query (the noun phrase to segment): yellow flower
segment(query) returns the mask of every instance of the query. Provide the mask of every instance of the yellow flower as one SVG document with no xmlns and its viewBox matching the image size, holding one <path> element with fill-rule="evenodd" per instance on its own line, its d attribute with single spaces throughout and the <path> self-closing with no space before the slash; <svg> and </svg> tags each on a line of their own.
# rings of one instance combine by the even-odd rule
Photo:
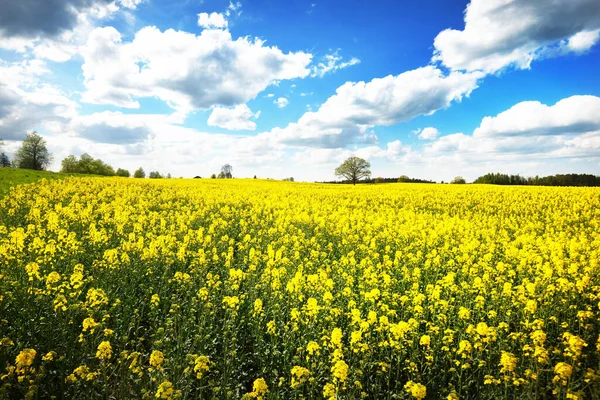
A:
<svg viewBox="0 0 600 400">
<path fill-rule="evenodd" d="M 56 352 L 52 351 L 47 353 L 42 357 L 42 360 L 47 362 L 48 361 L 53 361 L 56 356 Z"/>
<path fill-rule="evenodd" d="M 96 354 L 96 358 L 97 358 L 101 360 L 107 360 L 111 358 L 112 354 L 112 349 L 111 345 L 109 341 L 103 341 L 98 345 Z"/>
<path fill-rule="evenodd" d="M 292 379 L 291 382 L 291 388 L 294 389 L 301 385 L 306 381 L 310 374 L 309 370 L 303 367 L 299 366 L 294 366 L 291 370 Z"/>
<path fill-rule="evenodd" d="M 487 336 L 489 332 L 489 330 L 488 326 L 485 322 L 481 322 L 477 324 L 476 328 L 476 332 L 481 336 Z"/>
<path fill-rule="evenodd" d="M 467 309 L 464 307 L 460 307 L 458 314 L 459 318 L 465 320 L 466 320 L 470 319 L 471 315 L 471 312 Z"/>
<path fill-rule="evenodd" d="M 563 335 L 563 339 L 565 343 L 566 347 L 565 354 L 566 355 L 575 359 L 580 358 L 581 354 L 584 347 L 587 347 L 587 343 L 582 339 L 575 335 L 565 332 Z"/>
<path fill-rule="evenodd" d="M 37 352 L 33 349 L 25 348 L 17 355 L 15 361 L 17 369 L 17 373 L 24 374 L 27 370 L 32 364 L 37 354 Z"/>
<path fill-rule="evenodd" d="M 160 384 L 156 393 L 155 396 L 158 399 L 165 399 L 169 400 L 173 399 L 174 391 L 173 385 L 170 381 L 165 381 Z"/>
<path fill-rule="evenodd" d="M 338 360 L 331 369 L 332 374 L 334 378 L 338 379 L 342 382 L 343 382 L 347 379 L 349 367 L 348 366 L 343 360 Z"/>
<path fill-rule="evenodd" d="M 160 369 L 164 360 L 165 360 L 164 355 L 161 351 L 155 350 L 153 350 L 151 354 L 150 359 L 149 361 L 151 366 Z"/>
<path fill-rule="evenodd" d="M 100 323 L 95 322 L 93 318 L 89 317 L 84 319 L 82 325 L 83 329 L 83 332 L 90 331 L 90 333 L 93 333 L 95 329 L 99 324 Z"/>
<path fill-rule="evenodd" d="M 409 381 L 404 386 L 408 393 L 413 397 L 419 399 L 423 399 L 426 395 L 426 387 L 423 385 L 419 383 L 414 383 L 413 381 Z"/>
<path fill-rule="evenodd" d="M 334 400 L 336 396 L 337 391 L 334 385 L 330 383 L 328 383 L 324 386 L 323 391 L 323 396 L 329 400 Z"/>
<path fill-rule="evenodd" d="M 341 347 L 342 337 L 343 336 L 342 331 L 340 328 L 334 328 L 331 334 L 331 342 L 334 347 Z"/>
<path fill-rule="evenodd" d="M 253 389 L 252 396 L 260 400 L 261 399 L 269 392 L 268 386 L 264 378 L 259 378 L 254 381 L 253 385 Z"/>
<path fill-rule="evenodd" d="M 158 307 L 158 306 L 160 302 L 160 298 L 158 294 L 153 294 L 151 298 L 150 302 L 153 307 Z"/>
<path fill-rule="evenodd" d="M 39 273 L 39 266 L 37 263 L 33 262 L 28 264 L 25 267 L 27 273 L 29 277 L 29 281 L 34 281 L 34 279 L 40 280 L 42 279 Z"/>
<path fill-rule="evenodd" d="M 201 379 L 204 374 L 205 373 L 209 371 L 210 367 L 210 362 L 209 357 L 205 356 L 199 356 L 195 359 L 194 366 L 194 372 L 196 372 L 196 375 L 197 379 Z"/>
<path fill-rule="evenodd" d="M 500 372 L 505 373 L 514 371 L 516 367 L 517 359 L 513 354 L 505 351 L 501 351 L 501 356 L 499 366 L 501 366 Z"/>
<path fill-rule="evenodd" d="M 566 386 L 567 382 L 572 376 L 573 368 L 570 364 L 563 362 L 558 362 L 554 368 L 555 377 L 553 378 L 553 382 L 558 383 L 559 381 L 562 385 Z"/>
<path fill-rule="evenodd" d="M 276 325 L 274 320 L 272 320 L 267 323 L 267 333 L 271 335 L 276 335 Z"/>
<path fill-rule="evenodd" d="M 103 290 L 99 289 L 92 288 L 87 291 L 86 299 L 89 307 L 94 308 L 99 308 L 100 306 L 108 304 L 108 299 Z"/>
<path fill-rule="evenodd" d="M 254 315 L 256 316 L 260 316 L 263 312 L 263 303 L 261 299 L 256 299 L 254 302 L 253 308 L 254 310 Z"/>
<path fill-rule="evenodd" d="M 422 337 L 421 335 L 420 342 L 419 340 L 420 345 L 429 347 L 431 342 L 431 339 L 429 335 L 423 335 Z"/>
</svg>

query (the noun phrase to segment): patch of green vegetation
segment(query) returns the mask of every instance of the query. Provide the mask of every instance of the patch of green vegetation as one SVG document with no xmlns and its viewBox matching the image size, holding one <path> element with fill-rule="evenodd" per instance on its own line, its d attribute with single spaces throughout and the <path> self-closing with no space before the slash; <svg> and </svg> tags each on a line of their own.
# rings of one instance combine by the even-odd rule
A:
<svg viewBox="0 0 600 400">
<path fill-rule="evenodd" d="M 48 180 L 63 179 L 69 176 L 82 176 L 79 174 L 71 174 L 59 173 L 48 171 L 41 171 L 24 169 L 8 168 L 0 168 L 0 198 L 1 198 L 8 194 L 12 186 L 17 186 L 17 185 L 33 183 L 44 178 Z"/>
</svg>

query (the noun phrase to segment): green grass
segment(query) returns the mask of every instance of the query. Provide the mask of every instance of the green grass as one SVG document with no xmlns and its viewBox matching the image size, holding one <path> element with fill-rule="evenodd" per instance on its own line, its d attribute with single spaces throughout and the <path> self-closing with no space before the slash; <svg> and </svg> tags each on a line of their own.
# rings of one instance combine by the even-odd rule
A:
<svg viewBox="0 0 600 400">
<path fill-rule="evenodd" d="M 48 171 L 40 171 L 23 169 L 7 168 L 0 168 L 0 199 L 9 193 L 11 187 L 23 184 L 33 183 L 44 178 L 48 180 L 61 179 L 71 176 L 81 176 L 78 174 L 71 174 L 59 173 Z"/>
</svg>

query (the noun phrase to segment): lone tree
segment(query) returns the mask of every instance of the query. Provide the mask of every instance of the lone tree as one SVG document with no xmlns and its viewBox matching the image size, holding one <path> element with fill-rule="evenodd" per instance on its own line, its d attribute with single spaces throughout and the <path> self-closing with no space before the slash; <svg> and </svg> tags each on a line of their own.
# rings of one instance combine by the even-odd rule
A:
<svg viewBox="0 0 600 400">
<path fill-rule="evenodd" d="M 140 167 L 139 169 L 134 172 L 134 178 L 145 178 L 146 175 L 143 169 L 143 168 Z"/>
<path fill-rule="evenodd" d="M 335 175 L 346 179 L 350 181 L 355 185 L 359 181 L 364 178 L 369 178 L 371 174 L 370 167 L 370 163 L 363 159 L 355 156 L 349 158 L 342 163 L 335 171 Z"/>
<path fill-rule="evenodd" d="M 223 178 L 230 179 L 232 178 L 232 166 L 228 164 L 226 164 L 221 167 L 221 171 L 219 174 L 219 178 Z"/>
<path fill-rule="evenodd" d="M 21 147 L 15 155 L 15 163 L 18 168 L 38 170 L 43 170 L 48 167 L 48 166 L 52 160 L 52 154 L 48 151 L 46 141 L 35 131 L 28 134 L 24 140 Z"/>
<path fill-rule="evenodd" d="M 460 176 L 456 176 L 451 182 L 451 184 L 466 184 L 466 182 L 464 178 Z"/>
</svg>

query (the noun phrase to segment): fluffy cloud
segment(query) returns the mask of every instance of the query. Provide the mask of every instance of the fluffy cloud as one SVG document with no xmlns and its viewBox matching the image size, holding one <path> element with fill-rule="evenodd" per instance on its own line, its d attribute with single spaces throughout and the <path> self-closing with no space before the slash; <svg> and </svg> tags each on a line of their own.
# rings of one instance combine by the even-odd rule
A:
<svg viewBox="0 0 600 400">
<path fill-rule="evenodd" d="M 44 63 L 38 60 L 32 60 L 15 63 L 0 62 L 0 137 L 6 140 L 19 140 L 23 138 L 26 132 L 40 129 L 53 130 L 71 120 L 77 113 L 77 104 L 69 98 L 59 89 L 52 85 L 41 83 L 39 77 L 49 72 Z"/>
<path fill-rule="evenodd" d="M 256 130 L 256 123 L 250 119 L 257 119 L 260 115 L 260 111 L 254 114 L 246 104 L 243 104 L 230 108 L 215 107 L 208 119 L 207 124 L 210 126 L 215 126 L 230 130 Z"/>
<path fill-rule="evenodd" d="M 214 12 L 210 14 L 206 13 L 202 13 L 198 14 L 198 26 L 205 28 L 225 28 L 229 25 L 223 14 Z"/>
<path fill-rule="evenodd" d="M 600 25 L 600 7 L 597 0 L 547 1 L 543 0 L 472 0 L 465 11 L 465 30 L 447 29 L 438 34 L 434 41 L 435 53 L 433 59 L 454 70 L 482 70 L 491 74 L 510 65 L 520 68 L 528 68 L 534 59 L 548 55 L 570 51 L 582 52 L 588 49 L 598 41 Z"/>
<path fill-rule="evenodd" d="M 120 112 L 115 112 L 106 111 L 83 116 L 77 116 L 72 119 L 67 129 L 70 134 L 97 143 L 122 144 L 139 144 L 146 141 L 151 135 L 154 126 L 160 127 L 166 129 L 173 124 L 179 124 L 183 122 L 181 115 L 175 114 L 168 115 L 160 114 L 124 114 Z"/>
<path fill-rule="evenodd" d="M 281 97 L 275 100 L 274 99 L 274 104 L 276 104 L 278 108 L 284 108 L 289 104 L 289 100 L 287 98 Z"/>
<path fill-rule="evenodd" d="M 112 2 L 109 0 L 65 0 L 51 1 L 29 0 L 20 0 L 18 1 L 4 1 L 0 3 L 0 35 L 7 37 L 22 37 L 33 38 L 40 35 L 55 37 L 65 31 L 73 29 L 77 25 L 79 14 L 84 12 L 93 7 L 107 5 Z"/>
<path fill-rule="evenodd" d="M 215 106 L 229 107 L 246 103 L 270 85 L 281 80 L 306 77 L 310 73 L 309 66 L 312 56 L 304 52 L 284 53 L 276 47 L 267 47 L 261 39 L 240 38 L 233 40 L 229 31 L 217 29 L 204 29 L 199 36 L 189 33 L 170 29 L 162 32 L 155 27 L 147 27 L 138 31 L 131 42 L 123 43 L 120 33 L 112 27 L 95 29 L 90 35 L 87 44 L 81 51 L 85 61 L 82 67 L 87 91 L 83 93 L 82 100 L 89 103 L 112 104 L 120 107 L 139 108 L 136 97 L 157 97 L 179 110 L 209 109 Z"/>
<path fill-rule="evenodd" d="M 577 159 L 586 158 L 600 160 L 600 98 L 593 96 L 573 96 L 561 100 L 552 106 L 548 106 L 536 101 L 521 102 L 494 117 L 490 116 L 483 118 L 478 128 L 470 135 L 459 133 L 443 136 L 423 148 L 423 158 L 432 159 L 443 157 L 457 157 L 478 164 L 493 161 L 519 161 L 525 156 L 531 160 L 553 160 L 566 158 Z"/>
<path fill-rule="evenodd" d="M 79 45 L 83 43 L 97 21 L 114 16 L 118 10 L 135 9 L 142 0 L 61 0 L 51 1 L 29 0 L 9 1 L 0 3 L 0 48 L 15 51 L 22 53 L 31 52 L 35 57 L 47 59 L 57 62 L 63 62 L 69 60 L 77 51 Z"/>
<path fill-rule="evenodd" d="M 276 128 L 267 134 L 284 143 L 294 145 L 334 147 L 344 147 L 353 143 L 375 143 L 376 137 L 370 128 L 378 125 L 389 126 L 402 121 L 406 121 L 420 115 L 430 115 L 469 95 L 477 86 L 478 79 L 483 75 L 479 72 L 471 73 L 453 72 L 447 75 L 432 65 L 396 75 L 374 80 L 368 82 L 348 82 L 336 89 L 336 94 L 332 96 L 314 112 L 307 112 L 295 123 L 291 123 L 285 128 Z"/>
<path fill-rule="evenodd" d="M 561 100 L 552 106 L 548 106 L 537 101 L 528 101 L 519 103 L 494 117 L 484 117 L 479 127 L 474 131 L 474 136 L 482 137 L 491 136 L 501 137 L 516 136 L 572 135 L 596 130 L 600 130 L 600 98 L 595 96 L 573 96 Z"/>
<path fill-rule="evenodd" d="M 439 136 L 439 132 L 436 128 L 432 127 L 427 127 L 422 129 L 418 129 L 412 132 L 417 135 L 419 139 L 426 140 L 431 140 L 435 139 Z"/>
</svg>

